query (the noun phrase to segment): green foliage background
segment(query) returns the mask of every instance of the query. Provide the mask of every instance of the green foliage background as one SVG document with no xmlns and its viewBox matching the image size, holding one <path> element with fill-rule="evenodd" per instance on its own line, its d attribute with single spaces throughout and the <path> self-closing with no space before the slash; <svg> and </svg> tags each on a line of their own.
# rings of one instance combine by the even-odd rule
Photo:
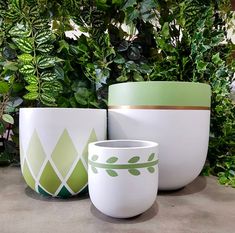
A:
<svg viewBox="0 0 235 233">
<path fill-rule="evenodd" d="M 218 175 L 221 183 L 235 186 L 235 107 L 230 98 L 230 85 L 233 79 L 234 69 L 234 62 L 231 55 L 234 46 L 227 37 L 227 30 L 234 16 L 230 10 L 230 0 L 176 0 L 70 0 L 49 1 L 45 0 L 0 0 L 0 97 L 1 101 L 0 110 L 0 134 L 4 133 L 13 124 L 14 137 L 13 142 L 6 140 L 4 149 L 1 153 L 2 158 L 11 159 L 13 154 L 17 154 L 18 142 L 17 136 L 18 108 L 25 106 L 92 107 L 100 108 L 106 106 L 107 86 L 117 82 L 158 80 L 187 81 L 209 83 L 212 88 L 212 102 L 211 135 L 208 159 L 208 164 L 205 168 L 204 173 Z M 74 29 L 71 23 L 76 23 L 78 36 L 73 35 L 75 39 L 67 37 L 65 32 Z"/>
</svg>

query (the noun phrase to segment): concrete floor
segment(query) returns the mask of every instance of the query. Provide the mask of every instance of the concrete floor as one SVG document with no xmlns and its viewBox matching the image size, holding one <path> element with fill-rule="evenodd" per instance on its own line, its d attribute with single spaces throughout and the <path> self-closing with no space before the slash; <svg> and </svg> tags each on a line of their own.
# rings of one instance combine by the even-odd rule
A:
<svg viewBox="0 0 235 233">
<path fill-rule="evenodd" d="M 192 183 L 180 191 L 160 193 L 154 206 L 145 213 L 135 218 L 125 220 L 109 218 L 101 214 L 91 203 L 87 196 L 72 198 L 68 200 L 62 200 L 42 197 L 29 189 L 23 181 L 19 168 L 0 168 L 0 233 L 102 233 L 235 233 L 235 189 L 223 187 L 217 184 L 216 178 L 212 177 L 207 178 L 203 177 L 199 177 Z"/>
</svg>

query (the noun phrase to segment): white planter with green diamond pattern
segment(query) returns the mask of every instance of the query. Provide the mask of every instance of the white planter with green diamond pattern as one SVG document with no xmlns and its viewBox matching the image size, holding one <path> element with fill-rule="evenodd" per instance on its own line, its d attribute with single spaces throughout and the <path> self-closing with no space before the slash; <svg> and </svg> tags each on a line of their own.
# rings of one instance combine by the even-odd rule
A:
<svg viewBox="0 0 235 233">
<path fill-rule="evenodd" d="M 154 142 L 134 140 L 113 140 L 109 141 L 97 142 L 89 144 L 88 177 L 89 175 L 89 194 L 92 202 L 98 210 L 107 215 L 112 217 L 123 218 L 129 218 L 140 214 L 149 209 L 153 204 L 156 198 L 158 187 L 158 144 Z"/>
<path fill-rule="evenodd" d="M 24 108 L 20 110 L 20 148 L 21 168 L 23 176 L 28 186 L 37 192 L 45 195 L 65 198 L 79 193 L 87 187 L 88 179 L 87 171 L 88 143 L 106 139 L 106 110 L 92 109 L 46 108 Z"/>
</svg>

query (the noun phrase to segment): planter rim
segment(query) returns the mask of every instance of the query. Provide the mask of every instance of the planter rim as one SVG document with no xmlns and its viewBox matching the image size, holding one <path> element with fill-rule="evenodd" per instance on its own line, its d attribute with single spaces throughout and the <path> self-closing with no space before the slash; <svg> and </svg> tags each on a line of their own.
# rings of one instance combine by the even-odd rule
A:
<svg viewBox="0 0 235 233">
<path fill-rule="evenodd" d="M 116 84 L 109 86 L 109 100 L 108 102 L 109 108 L 137 108 L 141 106 L 147 109 L 156 108 L 169 109 L 167 108 L 173 109 L 178 107 L 182 107 L 189 110 L 191 106 L 192 109 L 205 110 L 209 110 L 211 103 L 211 89 L 210 85 L 202 83 L 185 82 L 171 81 L 148 81 L 144 82 L 132 82 L 122 83 Z"/>
<path fill-rule="evenodd" d="M 100 141 L 94 142 L 89 144 L 90 147 L 96 147 L 105 150 L 132 150 L 145 149 L 150 148 L 157 147 L 160 145 L 157 143 L 152 141 L 140 140 L 103 140 L 105 141 Z M 145 145 L 135 146 L 119 146 L 121 147 L 115 146 L 105 146 L 105 144 L 110 144 L 113 143 L 130 143 L 143 144 Z"/>
<path fill-rule="evenodd" d="M 46 107 L 45 108 L 41 107 L 32 107 L 26 108 L 28 107 L 22 107 L 24 108 L 20 108 L 20 110 L 31 110 L 50 111 L 54 110 L 57 111 L 61 110 L 66 111 L 107 111 L 106 109 L 102 109 L 88 108 L 64 108 Z"/>
</svg>

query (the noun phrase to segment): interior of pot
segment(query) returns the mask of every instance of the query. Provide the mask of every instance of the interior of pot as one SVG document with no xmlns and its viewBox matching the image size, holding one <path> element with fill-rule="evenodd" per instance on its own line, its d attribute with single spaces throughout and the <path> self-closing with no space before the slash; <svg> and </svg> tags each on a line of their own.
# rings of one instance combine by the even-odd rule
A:
<svg viewBox="0 0 235 233">
<path fill-rule="evenodd" d="M 96 146 L 106 148 L 120 148 L 124 149 L 125 148 L 146 148 L 150 147 L 157 146 L 157 143 L 151 142 L 152 141 L 147 141 L 129 140 L 109 140 L 111 141 L 107 141 L 97 142 L 93 144 Z"/>
</svg>

